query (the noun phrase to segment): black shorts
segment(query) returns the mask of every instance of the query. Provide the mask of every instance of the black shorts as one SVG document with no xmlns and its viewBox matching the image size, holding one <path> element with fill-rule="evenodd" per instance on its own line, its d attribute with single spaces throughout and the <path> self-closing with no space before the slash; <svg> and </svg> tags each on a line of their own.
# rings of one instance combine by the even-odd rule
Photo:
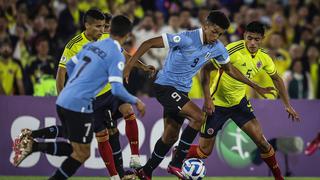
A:
<svg viewBox="0 0 320 180">
<path fill-rule="evenodd" d="M 239 104 L 231 107 L 227 107 L 215 106 L 215 111 L 212 116 L 207 116 L 206 121 L 203 125 L 201 129 L 201 137 L 210 138 L 216 136 L 217 132 L 221 129 L 226 121 L 230 118 L 237 124 L 237 126 L 241 128 L 244 124 L 251 120 L 255 118 L 252 107 L 249 101 L 244 97 L 240 102 Z"/>
<path fill-rule="evenodd" d="M 184 105 L 190 101 L 190 100 L 187 93 L 185 92 L 180 91 L 173 87 L 172 86 L 162 85 L 155 83 L 154 82 L 154 86 L 155 94 L 157 99 L 163 107 L 164 109 L 164 115 L 165 119 L 167 117 L 175 120 L 180 124 L 182 124 L 185 118 L 180 115 L 179 114 L 179 113 Z"/>
<path fill-rule="evenodd" d="M 108 129 L 116 128 L 117 126 L 117 119 L 121 118 L 123 116 L 122 115 L 119 110 L 119 106 L 125 103 L 125 102 L 121 100 L 117 97 L 112 94 L 111 91 L 109 91 L 99 96 L 93 101 L 94 117 L 94 132 L 96 133 L 107 128 Z"/>
<path fill-rule="evenodd" d="M 92 128 L 93 122 L 93 114 L 91 113 L 83 113 L 71 111 L 57 105 L 56 107 L 57 111 L 59 117 L 64 131 L 66 136 L 71 142 L 75 142 L 83 144 L 87 144 L 91 143 L 93 136 L 93 126 Z"/>
</svg>

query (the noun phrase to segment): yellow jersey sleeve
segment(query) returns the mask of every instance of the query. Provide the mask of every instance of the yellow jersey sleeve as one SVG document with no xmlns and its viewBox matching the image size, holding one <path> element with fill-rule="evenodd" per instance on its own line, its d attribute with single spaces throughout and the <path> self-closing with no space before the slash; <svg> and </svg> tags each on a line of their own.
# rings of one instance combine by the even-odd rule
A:
<svg viewBox="0 0 320 180">
<path fill-rule="evenodd" d="M 274 63 L 270 56 L 268 54 L 264 53 L 264 60 L 265 60 L 263 68 L 266 72 L 266 73 L 270 75 L 274 75 L 277 71 Z"/>
<path fill-rule="evenodd" d="M 65 48 L 62 55 L 60 60 L 59 63 L 59 67 L 61 67 L 66 68 L 66 64 L 71 58 L 71 57 L 75 55 L 76 53 L 71 50 L 72 49 Z"/>
<path fill-rule="evenodd" d="M 76 54 L 80 52 L 84 45 L 85 45 L 90 42 L 85 36 L 83 31 L 82 33 L 77 35 L 68 42 L 65 47 L 61 58 L 59 63 L 59 67 L 61 67 L 65 68 L 66 64 L 71 58 L 72 57 L 76 55 Z"/>
</svg>

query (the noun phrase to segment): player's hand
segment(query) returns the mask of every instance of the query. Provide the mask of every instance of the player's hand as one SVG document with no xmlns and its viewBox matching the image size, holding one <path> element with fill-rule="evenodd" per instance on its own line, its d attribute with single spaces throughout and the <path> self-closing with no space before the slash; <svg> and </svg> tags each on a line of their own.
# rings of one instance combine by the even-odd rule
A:
<svg viewBox="0 0 320 180">
<path fill-rule="evenodd" d="M 290 107 L 286 107 L 286 111 L 288 112 L 288 118 L 292 120 L 293 121 L 298 121 L 296 122 L 300 121 L 300 118 L 298 114 L 293 108 L 292 106 L 288 106 Z"/>
<path fill-rule="evenodd" d="M 271 94 L 275 97 L 276 97 L 276 93 L 275 93 L 276 91 L 274 87 L 261 87 L 257 85 L 254 89 L 255 89 L 256 92 L 264 98 L 267 99 L 266 94 Z"/>
<path fill-rule="evenodd" d="M 123 72 L 123 78 L 125 79 L 126 83 L 128 83 L 130 74 L 131 73 L 131 69 L 132 69 L 131 65 L 127 64 L 124 69 Z"/>
<path fill-rule="evenodd" d="M 203 107 L 203 111 L 209 115 L 213 115 L 212 114 L 214 111 L 215 107 L 211 98 L 209 99 L 205 99 L 204 102 Z"/>
<path fill-rule="evenodd" d="M 154 76 L 156 72 L 156 68 L 155 67 L 151 65 L 147 65 L 145 68 L 145 71 L 150 74 L 149 75 L 150 78 Z"/>
<path fill-rule="evenodd" d="M 137 109 L 139 112 L 138 116 L 139 115 L 141 117 L 143 117 L 145 114 L 145 104 L 139 99 L 138 99 L 136 104 L 135 104 Z"/>
</svg>

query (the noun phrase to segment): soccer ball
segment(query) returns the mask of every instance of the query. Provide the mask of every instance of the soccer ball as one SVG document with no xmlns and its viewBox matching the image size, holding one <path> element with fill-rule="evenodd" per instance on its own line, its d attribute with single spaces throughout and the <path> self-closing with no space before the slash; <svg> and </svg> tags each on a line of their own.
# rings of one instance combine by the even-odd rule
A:
<svg viewBox="0 0 320 180">
<path fill-rule="evenodd" d="M 191 158 L 186 160 L 185 161 L 182 166 L 182 172 L 185 177 L 189 180 L 200 180 L 204 177 L 206 173 L 206 169 L 203 161 L 199 159 L 195 158 Z"/>
</svg>

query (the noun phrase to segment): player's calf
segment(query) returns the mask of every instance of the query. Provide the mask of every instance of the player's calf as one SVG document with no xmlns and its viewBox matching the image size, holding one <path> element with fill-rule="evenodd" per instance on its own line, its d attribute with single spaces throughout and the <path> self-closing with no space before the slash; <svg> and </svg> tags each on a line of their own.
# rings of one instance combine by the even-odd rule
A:
<svg viewBox="0 0 320 180">
<path fill-rule="evenodd" d="M 82 163 L 84 163 L 90 156 L 90 144 L 83 144 L 72 142 L 71 142 L 73 149 L 73 153 L 72 151 L 71 157 L 72 157 Z"/>
<path fill-rule="evenodd" d="M 122 114 L 125 120 L 125 129 L 126 135 L 128 139 L 132 155 L 130 160 L 130 164 L 129 164 L 131 168 L 137 168 L 141 166 L 139 158 L 139 140 L 138 127 L 135 115 L 133 109 L 131 105 L 127 103 L 123 103 L 119 108 L 119 110 Z"/>
<path fill-rule="evenodd" d="M 106 129 L 105 129 L 97 133 L 96 134 L 96 140 L 97 138 L 99 152 L 108 170 L 111 177 L 113 177 L 118 175 L 119 176 L 116 169 L 112 153 L 112 149 L 108 140 L 109 140 L 108 130 Z M 118 177 L 114 177 L 116 178 Z"/>
</svg>

